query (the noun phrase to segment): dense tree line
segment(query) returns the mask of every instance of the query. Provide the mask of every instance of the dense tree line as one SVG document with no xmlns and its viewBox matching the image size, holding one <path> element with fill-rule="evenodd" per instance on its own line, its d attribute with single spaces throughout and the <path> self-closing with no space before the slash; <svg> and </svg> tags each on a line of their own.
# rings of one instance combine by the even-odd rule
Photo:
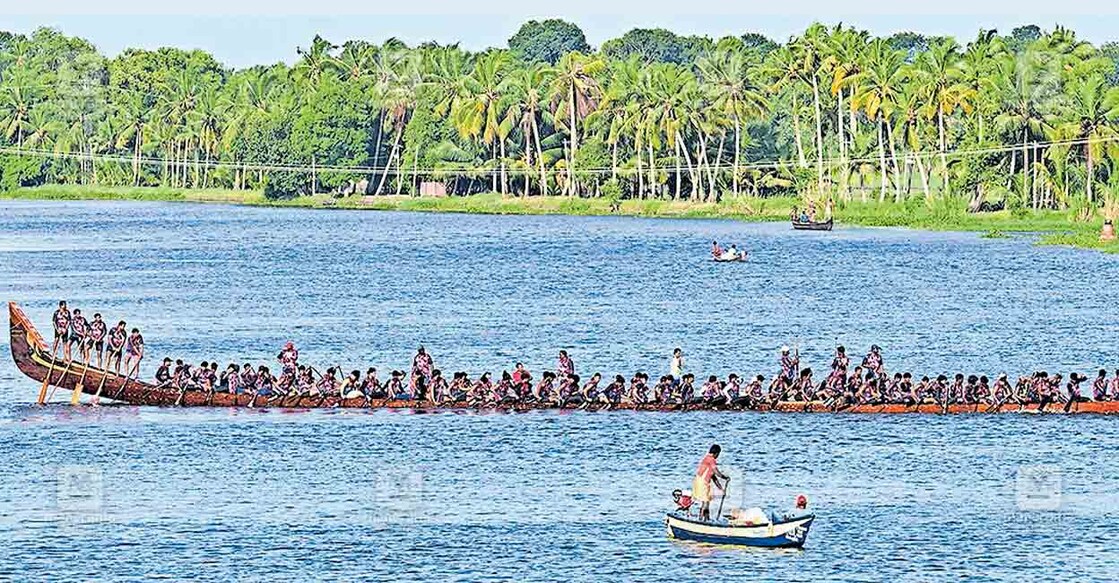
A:
<svg viewBox="0 0 1119 583">
<path fill-rule="evenodd" d="M 1021 27 L 1006 35 L 981 30 L 969 43 L 905 32 L 881 39 L 854 28 L 816 24 L 782 45 L 756 33 L 719 39 L 680 36 L 664 29 L 635 29 L 593 51 L 578 26 L 559 20 L 529 21 L 510 39 L 508 48 L 472 52 L 432 43 L 411 48 L 393 39 L 378 45 L 355 39 L 338 45 L 316 36 L 292 65 L 278 64 L 232 70 L 202 51 L 131 49 L 109 59 L 88 42 L 44 27 L 28 36 L 0 33 L 0 187 L 51 183 L 263 189 L 274 197 L 320 192 L 417 193 L 420 181 L 441 181 L 454 194 L 482 192 L 706 200 L 793 192 L 852 200 L 954 197 L 975 203 L 999 199 L 1014 207 L 1092 209 L 1119 184 L 1114 165 L 1119 153 L 1119 45 L 1095 47 L 1064 28 Z"/>
</svg>

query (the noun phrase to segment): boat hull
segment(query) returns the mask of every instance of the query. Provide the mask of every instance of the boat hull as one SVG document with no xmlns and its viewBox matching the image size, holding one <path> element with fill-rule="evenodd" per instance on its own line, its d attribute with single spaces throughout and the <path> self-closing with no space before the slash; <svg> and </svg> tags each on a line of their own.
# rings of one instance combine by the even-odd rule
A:
<svg viewBox="0 0 1119 583">
<path fill-rule="evenodd" d="M 673 539 L 710 544 L 744 546 L 768 548 L 802 548 L 807 540 L 808 533 L 814 519 L 814 515 L 808 515 L 773 524 L 756 526 L 740 526 L 727 523 L 709 523 L 686 518 L 674 513 L 666 515 L 665 522 L 668 536 Z"/>
<path fill-rule="evenodd" d="M 792 221 L 792 226 L 794 230 L 819 231 L 831 231 L 833 227 L 833 220 L 829 220 L 824 222 L 808 222 Z"/>
<path fill-rule="evenodd" d="M 563 407 L 553 403 L 519 403 L 507 405 L 478 406 L 462 402 L 434 403 L 427 401 L 359 398 L 343 399 L 336 396 L 295 395 L 270 397 L 219 392 L 185 391 L 138 380 L 128 380 L 124 376 L 76 361 L 65 361 L 52 355 L 46 342 L 20 308 L 9 302 L 11 347 L 13 358 L 18 369 L 33 380 L 68 391 L 82 390 L 85 394 L 131 405 L 148 406 L 226 407 L 321 408 L 444 410 L 475 410 L 481 408 L 510 411 L 549 410 L 573 410 L 583 408 L 575 403 Z M 820 401 L 764 403 L 746 410 L 761 412 L 883 414 L 1039 413 L 1037 404 L 1017 405 L 953 404 L 946 407 L 933 403 L 914 405 L 893 404 L 840 406 L 835 408 Z M 743 411 L 704 403 L 673 404 L 655 403 L 619 403 L 608 407 L 596 403 L 589 410 L 659 411 L 666 412 L 699 411 Z M 1119 414 L 1119 401 L 1075 403 L 1069 413 Z M 1047 414 L 1064 414 L 1062 405 L 1054 404 L 1043 410 Z"/>
</svg>

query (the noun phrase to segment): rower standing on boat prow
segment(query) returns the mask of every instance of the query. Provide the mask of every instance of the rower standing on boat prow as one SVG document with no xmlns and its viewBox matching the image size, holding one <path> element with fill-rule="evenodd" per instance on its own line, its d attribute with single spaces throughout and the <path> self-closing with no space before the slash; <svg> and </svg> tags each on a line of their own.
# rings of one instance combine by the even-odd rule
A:
<svg viewBox="0 0 1119 583">
<path fill-rule="evenodd" d="M 297 373 L 299 353 L 292 341 L 287 341 L 277 357 L 281 365 L 281 370 L 283 374 L 289 374 L 294 376 Z"/>
<path fill-rule="evenodd" d="M 427 397 L 427 389 L 430 384 L 431 379 L 434 368 L 433 360 L 430 354 L 426 352 L 424 347 L 420 346 L 413 360 L 411 380 L 412 386 L 412 395 L 417 400 L 425 400 Z"/>
<path fill-rule="evenodd" d="M 52 319 L 54 326 L 54 340 L 52 348 L 52 353 L 57 354 L 58 347 L 61 345 L 63 350 L 64 359 L 69 360 L 71 356 L 70 349 L 70 333 L 71 315 L 65 300 L 59 301 L 59 307 L 54 313 Z"/>
<path fill-rule="evenodd" d="M 692 484 L 693 499 L 700 502 L 700 516 L 702 520 L 710 521 L 710 505 L 713 495 L 712 484 L 724 490 L 729 477 L 718 470 L 717 459 L 721 452 L 721 447 L 717 444 L 713 444 L 706 455 L 702 459 L 699 464 Z"/>
</svg>

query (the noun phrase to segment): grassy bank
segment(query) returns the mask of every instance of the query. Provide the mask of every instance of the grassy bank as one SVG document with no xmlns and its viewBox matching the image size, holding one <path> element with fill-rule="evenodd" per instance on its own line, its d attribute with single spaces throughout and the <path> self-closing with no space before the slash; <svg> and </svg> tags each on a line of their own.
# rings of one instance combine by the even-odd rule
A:
<svg viewBox="0 0 1119 583">
<path fill-rule="evenodd" d="M 519 215 L 561 214 L 566 215 L 620 215 L 667 218 L 715 218 L 754 221 L 787 221 L 793 207 L 802 203 L 798 198 L 745 198 L 714 203 L 653 200 L 624 200 L 616 204 L 604 199 L 581 199 L 562 197 L 503 197 L 493 194 L 440 198 L 418 198 L 399 196 L 332 198 L 328 196 L 303 197 L 288 201 L 268 201 L 261 192 L 217 189 L 206 190 L 138 187 L 105 187 L 53 185 L 18 190 L 0 194 L 0 198 L 47 200 L 129 200 L 183 202 L 203 202 L 301 208 L 324 208 Z M 1098 239 L 1102 218 L 1085 221 L 1074 220 L 1070 211 L 968 213 L 962 203 L 936 202 L 930 205 L 918 197 L 901 204 L 872 202 L 841 204 L 835 213 L 837 222 L 851 225 L 911 228 L 915 229 L 983 232 L 988 238 L 998 238 L 1009 232 L 1035 232 L 1041 234 L 1040 243 L 1099 250 L 1108 253 L 1119 253 L 1119 243 L 1102 243 Z"/>
</svg>

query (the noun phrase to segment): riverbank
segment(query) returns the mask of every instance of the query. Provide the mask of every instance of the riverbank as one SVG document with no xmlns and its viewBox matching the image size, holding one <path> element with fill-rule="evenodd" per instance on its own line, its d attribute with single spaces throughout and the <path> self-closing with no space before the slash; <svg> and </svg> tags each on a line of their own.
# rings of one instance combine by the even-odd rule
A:
<svg viewBox="0 0 1119 583">
<path fill-rule="evenodd" d="M 482 194 L 463 197 L 417 198 L 408 196 L 350 197 L 335 198 L 325 195 L 277 201 L 265 198 L 262 192 L 219 189 L 196 190 L 155 187 L 105 187 L 50 185 L 0 193 L 0 198 L 39 200 L 121 200 L 214 203 L 293 208 L 382 210 L 483 214 L 522 215 L 560 214 L 581 216 L 616 215 L 661 218 L 705 218 L 750 221 L 785 221 L 801 200 L 793 197 L 747 198 L 710 203 L 684 201 L 583 199 L 555 196 L 505 197 L 495 194 Z M 1040 233 L 1039 243 L 1098 250 L 1107 253 L 1119 253 L 1119 243 L 1098 241 L 1102 218 L 1096 217 L 1087 221 L 1075 220 L 1070 211 L 968 213 L 961 202 L 936 202 L 928 206 L 923 199 L 915 198 L 903 203 L 854 202 L 839 205 L 835 213 L 836 221 L 842 224 L 877 227 L 901 227 L 926 230 L 982 232 L 994 239 L 1011 232 Z"/>
</svg>

